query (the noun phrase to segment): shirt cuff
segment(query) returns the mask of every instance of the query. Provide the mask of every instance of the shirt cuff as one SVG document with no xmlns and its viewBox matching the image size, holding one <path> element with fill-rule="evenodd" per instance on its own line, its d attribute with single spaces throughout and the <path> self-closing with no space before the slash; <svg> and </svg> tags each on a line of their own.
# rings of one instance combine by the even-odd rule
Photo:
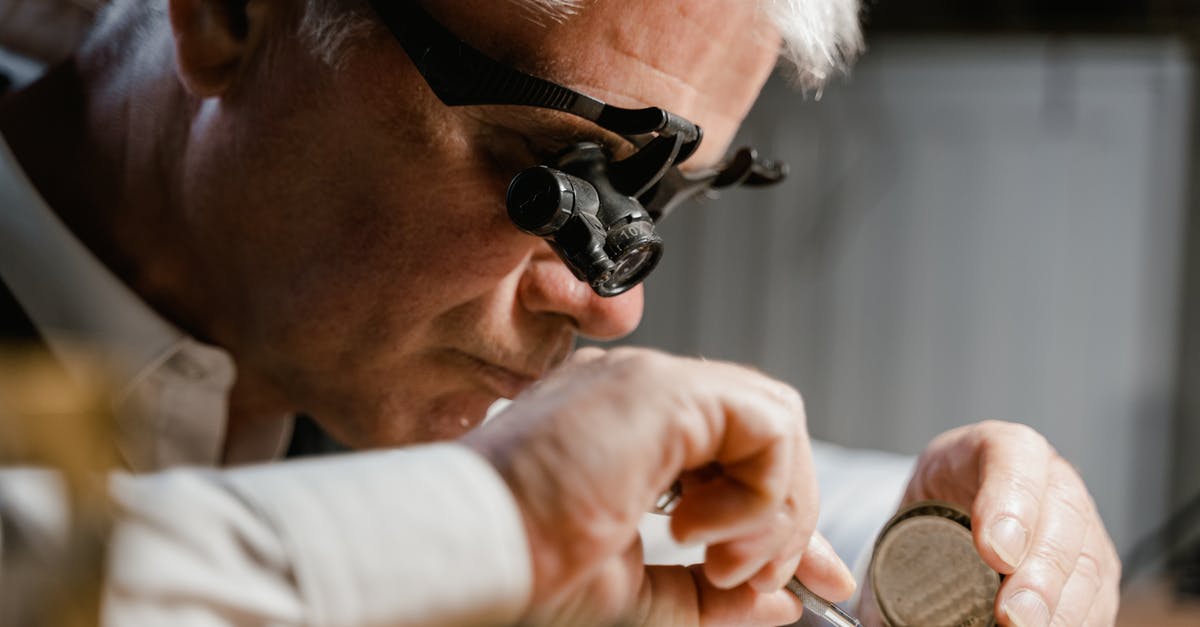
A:
<svg viewBox="0 0 1200 627">
<path fill-rule="evenodd" d="M 514 623 L 525 610 L 531 591 L 532 569 L 522 516 L 507 486 L 488 462 L 466 446 L 445 443 L 387 451 L 351 454 L 234 470 L 225 475 L 232 488 L 276 526 L 294 564 L 298 587 L 307 604 L 312 625 L 385 624 L 415 624 L 442 626 Z"/>
</svg>

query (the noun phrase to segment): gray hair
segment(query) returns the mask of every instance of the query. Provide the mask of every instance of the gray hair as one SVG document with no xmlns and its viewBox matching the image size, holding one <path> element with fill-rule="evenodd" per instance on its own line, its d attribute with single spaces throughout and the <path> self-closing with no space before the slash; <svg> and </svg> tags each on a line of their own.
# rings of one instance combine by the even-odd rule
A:
<svg viewBox="0 0 1200 627">
<path fill-rule="evenodd" d="M 834 76 L 845 71 L 863 47 L 859 18 L 860 0 L 757 0 L 782 37 L 781 59 L 789 66 L 796 82 L 804 88 L 818 89 Z M 368 34 L 377 28 L 364 0 L 307 0 L 307 9 L 301 25 L 301 34 L 326 62 L 337 65 L 343 54 L 347 43 Z M 587 2 L 605 0 L 507 0 L 523 10 L 533 22 L 558 21 L 569 19 Z"/>
</svg>

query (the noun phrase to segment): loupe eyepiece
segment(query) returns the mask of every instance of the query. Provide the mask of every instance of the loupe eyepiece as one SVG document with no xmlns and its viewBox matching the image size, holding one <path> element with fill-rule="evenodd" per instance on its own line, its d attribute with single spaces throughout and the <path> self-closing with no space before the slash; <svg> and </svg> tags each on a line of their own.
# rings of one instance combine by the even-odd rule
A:
<svg viewBox="0 0 1200 627">
<path fill-rule="evenodd" d="M 597 145 L 581 145 L 558 164 L 572 173 L 542 165 L 523 170 L 510 183 L 506 198 L 507 211 L 512 222 L 521 230 L 545 239 L 578 279 L 587 283 L 601 296 L 615 296 L 632 288 L 642 281 L 657 264 L 662 254 L 662 241 L 655 231 L 653 222 L 638 201 L 615 190 L 607 178 L 603 151 Z"/>
<path fill-rule="evenodd" d="M 511 182 L 508 189 L 506 201 L 509 217 L 518 228 L 536 236 L 548 236 L 559 230 L 576 211 L 576 206 L 581 200 L 587 205 L 589 198 L 581 198 L 569 175 L 545 166 L 536 166 L 520 172 Z M 595 199 L 595 190 L 585 190 L 583 195 Z"/>
<path fill-rule="evenodd" d="M 507 211 L 511 221 L 521 230 L 546 239 L 575 276 L 594 287 L 610 282 L 615 264 L 606 251 L 607 230 L 598 216 L 600 201 L 595 188 L 585 180 L 547 166 L 537 166 L 521 171 L 510 183 L 506 198 Z"/>
<path fill-rule="evenodd" d="M 656 233 L 652 222 L 645 220 L 638 220 L 612 230 L 607 234 L 606 251 L 615 264 L 608 279 L 592 287 L 602 296 L 614 296 L 624 292 L 642 282 L 656 266 L 661 258 L 663 250 L 662 238 Z"/>
</svg>

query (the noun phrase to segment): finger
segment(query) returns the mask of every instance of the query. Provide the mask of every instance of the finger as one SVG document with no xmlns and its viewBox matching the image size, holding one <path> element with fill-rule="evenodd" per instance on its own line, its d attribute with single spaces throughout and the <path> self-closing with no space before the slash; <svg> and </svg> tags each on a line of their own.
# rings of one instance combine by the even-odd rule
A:
<svg viewBox="0 0 1200 627">
<path fill-rule="evenodd" d="M 798 425 L 793 431 L 793 462 L 791 494 L 767 526 L 751 536 L 707 547 L 705 563 L 705 572 L 717 587 L 728 588 L 747 582 L 759 592 L 767 593 L 779 590 L 794 573 L 816 527 L 819 502 L 812 463 L 807 431 Z M 802 412 L 802 402 L 792 388 L 780 385 L 766 388 L 768 394 L 798 412 Z"/>
<path fill-rule="evenodd" d="M 769 394 L 755 393 L 751 385 L 746 385 L 744 393 L 724 396 L 721 411 L 706 410 L 687 413 L 704 418 L 682 426 L 681 440 L 685 467 L 696 468 L 713 461 L 720 463 L 721 477 L 685 490 L 672 516 L 671 531 L 679 542 L 709 544 L 731 541 L 768 523 L 787 498 L 797 493 L 815 492 L 815 479 L 810 471 L 797 478 L 795 460 L 797 441 L 796 432 L 804 428 L 803 408 Z M 709 373 L 740 377 L 749 382 L 763 379 L 741 368 L 708 368 Z M 814 486 L 810 489 L 797 489 L 797 480 Z M 729 385 L 728 380 L 714 381 L 713 385 Z"/>
<path fill-rule="evenodd" d="M 804 552 L 792 553 L 788 552 L 782 557 L 770 561 L 761 568 L 747 583 L 753 589 L 762 593 L 770 593 L 782 588 L 798 570 L 804 556 Z"/>
<path fill-rule="evenodd" d="M 1000 592 L 1001 607 L 1009 622 L 1028 627 L 1041 627 L 1049 625 L 1057 607 L 1065 585 L 1074 572 L 1082 551 L 1087 531 L 1093 524 L 1094 517 L 1090 498 L 1081 480 L 1070 465 L 1056 457 L 1050 464 L 1049 481 L 1039 521 L 1028 553 L 1015 572 L 1007 578 Z"/>
<path fill-rule="evenodd" d="M 1079 624 L 1088 627 L 1094 626 L 1103 627 L 1116 624 L 1119 611 L 1119 593 L 1117 589 L 1117 582 L 1111 582 L 1111 585 L 1105 585 L 1097 598 L 1084 622 Z"/>
<path fill-rule="evenodd" d="M 796 430 L 794 435 L 793 478 L 792 495 L 787 500 L 783 510 L 785 529 L 785 541 L 768 562 L 753 575 L 749 582 L 754 589 L 764 593 L 772 592 L 783 587 L 795 573 L 805 552 L 814 541 L 828 545 L 824 538 L 814 539 L 819 511 L 819 499 L 807 430 L 801 428 Z M 803 411 L 799 396 L 795 393 L 793 402 Z M 783 395 L 795 392 L 789 388 Z"/>
<path fill-rule="evenodd" d="M 1095 540 L 1098 530 L 1094 524 L 1088 530 L 1083 549 L 1078 558 L 1071 574 L 1063 588 L 1060 598 L 1051 621 L 1052 625 L 1071 627 L 1085 624 L 1086 619 L 1097 599 L 1098 594 L 1103 584 L 1102 569 Z"/>
<path fill-rule="evenodd" d="M 782 554 L 794 534 L 793 518 L 781 509 L 770 521 L 755 532 L 732 541 L 708 545 L 705 552 L 704 571 L 709 581 L 716 587 L 728 589 L 748 582 L 774 559 Z M 760 592 L 769 592 L 773 590 L 752 586 Z M 793 555 L 798 557 L 799 549 L 793 549 Z"/>
<path fill-rule="evenodd" d="M 672 532 L 681 543 L 688 544 L 696 543 L 710 545 L 732 542 L 757 535 L 759 531 L 776 522 L 769 495 L 764 494 L 746 483 L 727 476 L 723 476 L 690 489 L 681 496 L 678 505 L 672 514 Z"/>
<path fill-rule="evenodd" d="M 716 627 L 742 625 L 779 625 L 792 623 L 799 619 L 803 609 L 800 602 L 787 591 L 781 590 L 768 594 L 762 594 L 745 585 L 730 589 L 717 588 L 710 583 L 700 567 L 652 566 L 646 569 L 648 597 L 643 603 L 635 624 L 648 626 L 671 625 L 701 625 Z"/>
<path fill-rule="evenodd" d="M 788 530 L 783 543 L 771 559 L 764 564 L 749 580 L 751 587 L 760 592 L 765 593 L 773 592 L 783 587 L 796 572 L 807 549 L 815 540 L 815 519 L 811 525 L 807 520 L 797 518 L 794 513 L 796 507 L 789 501 L 785 514 L 788 518 Z"/>
<path fill-rule="evenodd" d="M 840 602 L 850 598 L 856 589 L 856 584 L 853 574 L 828 541 L 820 532 L 814 532 L 798 568 L 793 571 L 796 577 L 812 591 L 828 600 Z"/>
<path fill-rule="evenodd" d="M 1055 458 L 1053 450 L 1041 435 L 1025 425 L 989 422 L 974 431 L 970 437 L 979 439 L 973 447 L 978 457 L 976 475 L 982 479 L 972 507 L 972 518 L 976 523 L 975 541 L 980 554 L 989 566 L 1004 574 L 1013 573 L 1028 552 L 1033 533 L 1042 517 L 1041 506 L 1048 482 L 1051 460 Z M 1071 532 L 1078 534 L 1083 527 L 1077 527 Z"/>
<path fill-rule="evenodd" d="M 1119 609 L 1121 570 L 1120 558 L 1112 541 L 1108 534 L 1102 527 L 1098 527 L 1099 531 L 1085 547 L 1085 551 L 1094 556 L 1099 566 L 1101 584 L 1091 604 L 1087 617 L 1082 625 L 1090 626 L 1115 625 Z"/>
</svg>

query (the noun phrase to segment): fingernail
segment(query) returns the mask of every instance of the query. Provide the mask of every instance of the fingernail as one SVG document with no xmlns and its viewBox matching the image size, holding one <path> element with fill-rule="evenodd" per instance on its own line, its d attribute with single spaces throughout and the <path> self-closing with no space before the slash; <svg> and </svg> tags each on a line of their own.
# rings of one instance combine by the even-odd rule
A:
<svg viewBox="0 0 1200 627">
<path fill-rule="evenodd" d="M 1010 623 L 1016 627 L 1047 627 L 1050 622 L 1050 616 L 1048 608 L 1039 595 L 1028 589 L 1024 589 L 1011 596 L 1003 603 L 1002 608 Z"/>
<path fill-rule="evenodd" d="M 1014 569 L 1019 565 L 1026 550 L 1027 532 L 1020 522 L 1011 517 L 1005 516 L 996 521 L 989 529 L 986 540 L 991 549 L 1007 564 Z"/>
</svg>

